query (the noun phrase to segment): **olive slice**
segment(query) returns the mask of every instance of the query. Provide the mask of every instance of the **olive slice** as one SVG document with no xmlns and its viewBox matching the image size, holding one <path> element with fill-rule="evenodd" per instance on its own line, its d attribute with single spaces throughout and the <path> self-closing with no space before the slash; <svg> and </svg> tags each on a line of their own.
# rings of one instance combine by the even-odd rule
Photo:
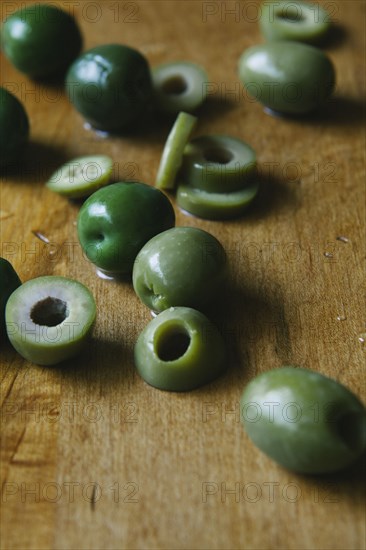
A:
<svg viewBox="0 0 366 550">
<path fill-rule="evenodd" d="M 182 61 L 171 63 L 163 64 L 156 67 L 152 70 L 152 77 L 153 85 L 157 107 L 160 111 L 171 114 L 176 114 L 182 111 L 193 112 L 205 101 L 207 94 L 207 87 L 208 77 L 204 69 L 195 63 Z"/>
<path fill-rule="evenodd" d="M 246 187 L 238 191 L 233 191 L 229 193 L 213 193 L 198 189 L 190 185 L 180 184 L 177 189 L 177 194 L 176 198 L 178 206 L 185 211 L 198 217 L 213 220 L 232 219 L 243 215 L 248 206 L 254 199 L 258 191 L 259 187 L 259 183 L 251 183 Z"/>
<path fill-rule="evenodd" d="M 266 1 L 262 5 L 261 16 L 259 22 L 261 31 L 267 41 L 282 40 L 291 40 L 298 41 L 310 44 L 316 44 L 320 42 L 328 32 L 331 23 L 329 15 L 325 9 L 319 5 L 298 0 L 289 2 L 285 0 Z"/>
<path fill-rule="evenodd" d="M 101 187 L 105 186 L 109 181 L 112 173 L 113 165 L 113 161 L 110 157 L 103 155 L 92 155 L 76 158 L 66 163 L 53 173 L 46 185 L 49 189 L 64 196 L 71 198 L 79 198 L 88 196 Z"/>
<path fill-rule="evenodd" d="M 184 151 L 181 175 L 183 179 L 191 185 L 197 188 L 216 193 L 225 193 L 238 190 L 243 188 L 248 177 L 253 174 L 256 167 L 256 155 L 254 150 L 245 142 L 241 140 L 230 136 L 215 135 L 197 137 L 187 145 Z"/>
<path fill-rule="evenodd" d="M 184 149 L 194 128 L 197 123 L 197 118 L 194 116 L 184 112 L 180 112 L 168 136 L 163 152 L 157 174 L 155 185 L 161 189 L 172 190 L 175 186 L 175 180 L 178 172 L 181 166 Z"/>
</svg>

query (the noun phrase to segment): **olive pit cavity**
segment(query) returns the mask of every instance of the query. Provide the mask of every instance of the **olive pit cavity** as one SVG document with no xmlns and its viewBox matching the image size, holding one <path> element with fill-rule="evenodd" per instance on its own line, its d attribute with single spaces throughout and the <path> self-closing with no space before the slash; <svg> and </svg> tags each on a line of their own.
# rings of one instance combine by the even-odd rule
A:
<svg viewBox="0 0 366 550">
<path fill-rule="evenodd" d="M 165 80 L 162 85 L 162 90 L 165 94 L 172 95 L 180 95 L 186 92 L 188 87 L 185 79 L 180 75 L 174 75 Z"/>
<path fill-rule="evenodd" d="M 30 316 L 33 322 L 38 325 L 51 327 L 56 326 L 63 322 L 68 317 L 69 313 L 68 307 L 66 302 L 60 299 L 50 296 L 36 303 L 31 309 Z"/>
<path fill-rule="evenodd" d="M 205 161 L 220 164 L 228 164 L 233 158 L 233 154 L 229 150 L 222 147 L 215 147 L 204 150 L 204 155 Z"/>
<path fill-rule="evenodd" d="M 286 10 L 278 12 L 275 15 L 277 18 L 282 20 L 297 23 L 304 22 L 305 18 L 302 13 L 300 13 L 296 10 L 286 9 Z"/>
<path fill-rule="evenodd" d="M 174 361 L 179 359 L 185 354 L 189 347 L 191 339 L 184 327 L 175 327 L 172 329 L 168 330 L 161 335 L 157 343 L 157 355 L 161 361 Z"/>
</svg>

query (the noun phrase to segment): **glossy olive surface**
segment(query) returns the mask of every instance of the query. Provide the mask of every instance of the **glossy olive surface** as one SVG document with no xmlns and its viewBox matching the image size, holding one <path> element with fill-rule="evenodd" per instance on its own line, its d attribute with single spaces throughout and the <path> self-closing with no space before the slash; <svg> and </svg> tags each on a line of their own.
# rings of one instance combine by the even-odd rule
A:
<svg viewBox="0 0 366 550">
<path fill-rule="evenodd" d="M 45 3 L 24 6 L 9 16 L 3 24 L 1 32 L 1 41 L 4 54 L 18 70 L 32 77 L 43 77 L 64 72 L 79 53 L 82 45 L 82 37 L 75 19 L 69 13 L 54 6 Z"/>
<path fill-rule="evenodd" d="M 15 289 L 19 287 L 21 283 L 20 279 L 10 262 L 5 259 L 0 257 L 0 335 L 2 335 L 4 331 L 5 327 L 5 308 L 9 297 Z"/>
<path fill-rule="evenodd" d="M 259 188 L 259 184 L 254 182 L 246 185 L 242 190 L 225 193 L 214 193 L 198 189 L 191 185 L 179 184 L 177 188 L 176 202 L 179 207 L 188 213 L 204 219 L 217 220 L 233 219 L 243 215 L 256 196 Z"/>
<path fill-rule="evenodd" d="M 346 467 L 361 455 L 366 446 L 366 415 L 364 406 L 355 395 L 338 382 L 313 371 L 288 366 L 271 370 L 258 376 L 249 383 L 245 389 L 241 401 L 241 417 L 246 431 L 254 443 L 266 454 L 281 465 L 296 472 L 311 474 L 318 474 L 336 471 Z"/>
<path fill-rule="evenodd" d="M 87 257 L 97 266 L 106 272 L 115 273 L 128 273 L 132 271 L 133 263 L 138 253 L 148 240 L 157 234 L 174 226 L 175 220 L 174 210 L 169 200 L 163 192 L 147 184 L 136 182 L 119 182 L 100 189 L 91 195 L 84 203 L 80 210 L 77 223 L 79 241 Z"/>
<path fill-rule="evenodd" d="M 96 305 L 93 297 L 89 290 L 80 282 L 63 277 L 55 276 L 45 276 L 30 280 L 17 288 L 11 295 L 6 306 L 6 326 L 9 339 L 16 351 L 26 359 L 40 365 L 53 365 L 75 356 L 84 348 L 92 329 L 96 315 Z"/>
<path fill-rule="evenodd" d="M 218 330 L 205 315 L 191 308 L 183 307 L 172 307 L 162 312 L 149 323 L 141 333 L 135 345 L 134 354 L 136 368 L 144 380 L 149 384 L 162 390 L 177 391 L 189 391 L 211 381 L 224 372 L 226 368 L 226 354 L 224 341 Z"/>
<path fill-rule="evenodd" d="M 27 114 L 21 102 L 12 94 L 4 88 L 0 87 L 0 167 L 14 163 L 19 164 L 25 146 L 28 140 L 29 134 L 29 122 Z"/>
<path fill-rule="evenodd" d="M 252 147 L 240 139 L 229 136 L 221 135 L 209 135 L 196 138 L 189 142 L 185 148 L 180 176 L 184 181 L 197 188 L 210 192 L 225 193 L 238 190 L 243 188 L 249 176 L 252 175 L 256 167 L 256 154 Z"/>
<path fill-rule="evenodd" d="M 136 50 L 127 46 L 118 44 L 105 44 L 94 48 L 87 51 L 74 61 L 67 74 L 66 83 L 66 90 L 69 98 L 79 113 L 95 127 L 104 130 L 122 130 L 131 127 L 146 111 L 150 106 L 152 98 L 152 86 L 150 72 L 148 63 L 144 56 Z"/>
<path fill-rule="evenodd" d="M 195 112 L 198 108 L 205 100 L 207 95 L 208 79 L 206 71 L 200 66 L 194 63 L 185 61 L 179 61 L 160 65 L 153 68 L 152 75 L 155 101 L 158 109 L 163 112 L 174 115 L 182 111 L 190 113 Z"/>
<path fill-rule="evenodd" d="M 261 103 L 272 110 L 288 114 L 302 114 L 311 112 L 322 105 L 330 97 L 335 85 L 335 70 L 331 61 L 321 50 L 309 45 L 291 41 L 277 41 L 262 45 L 254 46 L 244 51 L 239 61 L 239 76 L 247 91 Z"/>
<path fill-rule="evenodd" d="M 139 297 L 152 311 L 159 312 L 173 306 L 185 306 L 200 309 L 212 300 L 219 300 L 225 281 L 227 260 L 225 251 L 220 242 L 211 234 L 200 229 L 189 227 L 176 227 L 159 234 L 146 243 L 136 258 L 133 269 L 133 284 L 135 292 Z"/>
<path fill-rule="evenodd" d="M 291 40 L 314 44 L 318 43 L 324 38 L 328 31 L 331 23 L 329 13 L 318 4 L 314 4 L 302 1 L 275 0 L 263 2 L 261 6 L 261 14 L 259 22 L 262 33 L 267 41 L 280 40 Z"/>
</svg>

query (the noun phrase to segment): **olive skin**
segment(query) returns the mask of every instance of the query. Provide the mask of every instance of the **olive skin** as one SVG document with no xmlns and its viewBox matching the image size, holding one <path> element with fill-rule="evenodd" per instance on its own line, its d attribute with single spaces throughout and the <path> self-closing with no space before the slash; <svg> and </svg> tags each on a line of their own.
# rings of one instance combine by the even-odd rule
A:
<svg viewBox="0 0 366 550">
<path fill-rule="evenodd" d="M 23 152 L 24 148 L 28 141 L 29 135 L 29 122 L 27 114 L 21 102 L 12 94 L 0 86 L 0 167 L 15 163 L 19 164 L 19 159 Z"/>
<path fill-rule="evenodd" d="M 174 210 L 169 200 L 163 192 L 146 184 L 138 182 L 119 182 L 100 189 L 91 195 L 84 203 L 79 212 L 77 226 L 79 241 L 88 259 L 102 270 L 112 274 L 123 274 L 130 273 L 137 254 L 147 241 L 160 232 L 174 226 L 175 220 Z"/>
<path fill-rule="evenodd" d="M 68 13 L 54 6 L 46 4 L 34 4 L 22 8 L 8 17 L 2 27 L 1 36 L 2 48 L 6 56 L 17 69 L 33 78 L 40 78 L 50 76 L 58 73 L 63 74 L 70 64 L 80 52 L 82 44 L 82 37 L 75 19 Z"/>
<path fill-rule="evenodd" d="M 272 110 L 286 114 L 299 115 L 311 112 L 320 107 L 330 96 L 335 86 L 335 70 L 331 61 L 321 50 L 309 45 L 291 41 L 280 41 L 251 47 L 244 52 L 239 61 L 239 76 L 247 91 L 261 103 Z"/>
<path fill-rule="evenodd" d="M 258 376 L 249 383 L 245 389 L 241 401 L 241 419 L 247 433 L 256 446 L 279 464 L 292 471 L 308 474 L 321 474 L 340 470 L 348 466 L 362 454 L 366 447 L 366 415 L 364 405 L 348 389 L 334 380 L 306 369 L 287 366 L 266 372 Z"/>
<path fill-rule="evenodd" d="M 206 316 L 192 308 L 182 307 L 172 307 L 162 312 L 149 323 L 140 334 L 134 348 L 134 358 L 137 371 L 147 383 L 161 390 L 176 391 L 189 391 L 211 381 L 221 374 L 226 370 L 226 353 L 224 341 L 216 326 L 212 324 Z"/>
<path fill-rule="evenodd" d="M 0 335 L 2 336 L 5 332 L 5 310 L 6 304 L 9 298 L 13 291 L 21 285 L 20 279 L 13 267 L 9 261 L 5 259 L 0 257 L 0 278 L 1 284 L 0 291 Z"/>
<path fill-rule="evenodd" d="M 226 254 L 220 242 L 209 233 L 200 229 L 189 227 L 175 227 L 160 234 L 151 239 L 140 251 L 135 261 L 132 275 L 134 290 L 142 302 L 155 312 L 160 312 L 170 307 L 177 306 L 185 306 L 200 310 L 221 294 L 225 281 L 227 263 Z"/>
<path fill-rule="evenodd" d="M 152 95 L 152 85 L 148 61 L 138 51 L 124 45 L 108 44 L 95 47 L 82 54 L 70 67 L 66 79 L 66 89 L 69 99 L 80 114 L 95 127 L 102 130 L 122 130 L 131 127 L 149 108 Z"/>
</svg>

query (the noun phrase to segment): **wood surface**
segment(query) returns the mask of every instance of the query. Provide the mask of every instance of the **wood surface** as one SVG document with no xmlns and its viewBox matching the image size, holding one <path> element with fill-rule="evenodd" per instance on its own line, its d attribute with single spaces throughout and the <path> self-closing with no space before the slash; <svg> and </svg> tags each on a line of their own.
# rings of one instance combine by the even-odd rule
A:
<svg viewBox="0 0 366 550">
<path fill-rule="evenodd" d="M 52 2 L 73 10 L 85 37 L 84 49 L 105 43 L 124 43 L 143 51 L 151 65 L 181 59 L 203 64 L 210 76 L 209 99 L 200 112 L 196 136 L 208 133 L 228 134 L 248 141 L 257 151 L 263 187 L 257 202 L 242 219 L 230 222 L 209 222 L 186 216 L 176 208 L 177 224 L 203 228 L 219 238 L 227 250 L 232 274 L 221 307 L 214 305 L 212 317 L 221 328 L 229 348 L 228 374 L 204 388 L 185 394 L 162 392 L 146 385 L 135 372 L 132 355 L 135 339 L 152 316 L 139 301 L 129 283 L 102 281 L 80 251 L 75 224 L 80 205 L 53 194 L 43 186 L 50 174 L 66 160 L 85 154 L 106 153 L 115 161 L 114 181 L 130 177 L 153 183 L 170 123 L 160 119 L 131 135 L 106 138 L 82 127 L 83 121 L 57 85 L 34 83 L 1 58 L 1 81 L 23 101 L 31 122 L 31 141 L 24 164 L 1 180 L 1 255 L 10 260 L 23 281 L 42 275 L 64 275 L 85 283 L 93 291 L 99 310 L 92 343 L 81 357 L 54 368 L 39 367 L 22 359 L 8 344 L 1 351 L 1 398 L 2 478 L 1 549 L 360 549 L 365 547 L 365 509 L 361 460 L 347 471 L 329 476 L 300 476 L 279 467 L 252 445 L 239 423 L 239 401 L 243 388 L 256 374 L 287 364 L 302 366 L 335 378 L 364 399 L 364 257 L 365 195 L 364 191 L 365 3 L 357 0 L 323 2 L 333 15 L 334 29 L 325 47 L 337 70 L 337 88 L 334 97 L 317 116 L 300 120 L 271 117 L 242 90 L 236 71 L 238 57 L 245 48 L 262 41 L 258 25 L 259 2 L 144 1 Z M 25 2 L 1 2 L 2 17 Z"/>
</svg>

